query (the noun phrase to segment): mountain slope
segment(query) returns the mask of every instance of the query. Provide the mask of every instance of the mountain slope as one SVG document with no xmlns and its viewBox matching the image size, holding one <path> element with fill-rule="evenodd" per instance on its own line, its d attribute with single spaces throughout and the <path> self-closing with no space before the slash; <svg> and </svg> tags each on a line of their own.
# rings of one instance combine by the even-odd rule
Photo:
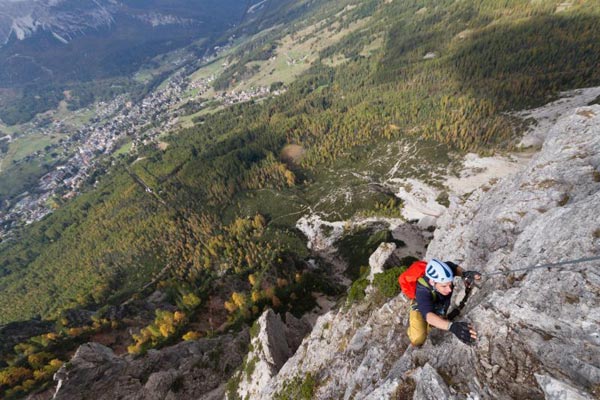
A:
<svg viewBox="0 0 600 400">
<path fill-rule="evenodd" d="M 300 343 L 294 334 L 302 334 L 305 328 L 290 314 L 285 315 L 285 322 L 270 310 L 265 312 L 251 330 L 249 351 L 240 369 L 228 383 L 226 399 L 330 399 L 334 398 L 385 399 L 545 398 L 550 399 L 586 399 L 598 397 L 600 370 L 595 362 L 600 354 L 600 343 L 597 332 L 600 278 L 597 261 L 551 269 L 537 269 L 510 274 L 486 276 L 470 297 L 459 319 L 471 322 L 477 330 L 479 339 L 473 347 L 465 346 L 449 333 L 433 329 L 423 348 L 410 347 L 406 334 L 409 301 L 397 291 L 396 276 L 389 273 L 395 294 L 376 276 L 364 299 L 348 303 L 319 317 L 308 336 Z M 463 267 L 477 269 L 485 275 L 535 264 L 600 255 L 598 249 L 600 219 L 585 219 L 598 213 L 600 154 L 600 106 L 571 109 L 551 128 L 540 152 L 520 172 L 473 192 L 468 199 L 456 198 L 441 220 L 426 256 L 460 260 Z M 167 371 L 156 369 L 157 352 L 135 360 L 116 358 L 109 350 L 97 345 L 82 346 L 73 360 L 72 368 L 64 368 L 57 374 L 62 383 L 57 397 L 72 395 L 95 397 L 108 393 L 126 393 L 129 398 L 138 398 L 152 389 L 164 396 L 175 397 L 198 389 L 190 376 L 204 374 L 191 365 L 200 355 L 185 353 L 192 345 L 186 343 L 162 350 L 160 358 L 176 353 L 180 355 L 181 367 Z M 145 386 L 135 387 L 102 375 L 104 370 L 122 370 L 133 377 L 143 368 L 152 370 Z M 462 281 L 457 280 L 457 296 L 452 300 L 456 305 L 464 294 Z M 208 365 L 224 357 L 229 360 L 232 352 L 213 355 Z M 216 393 L 223 397 L 224 385 L 201 398 L 209 398 Z M 88 382 L 88 375 L 96 376 L 94 386 Z M 249 340 L 242 331 L 241 340 Z"/>
<path fill-rule="evenodd" d="M 28 121 L 37 113 L 56 107 L 61 99 L 64 90 L 80 89 L 82 83 L 95 81 L 99 84 L 102 79 L 129 78 L 143 65 L 152 61 L 155 56 L 196 44 L 198 56 L 202 56 L 226 31 L 239 22 L 245 13 L 247 2 L 237 0 L 217 1 L 202 1 L 180 0 L 173 2 L 155 1 L 149 2 L 127 1 L 123 2 L 103 1 L 7 1 L 0 2 L 1 20 L 0 32 L 7 32 L 0 40 L 0 89 L 12 89 L 4 92 L 5 100 L 0 102 L 1 109 L 0 118 L 10 125 Z M 117 82 L 103 82 L 109 85 Z"/>
<path fill-rule="evenodd" d="M 597 332 L 600 278 L 597 260 L 553 269 L 538 269 L 503 275 L 485 275 L 533 265 L 598 256 L 599 243 L 600 147 L 600 106 L 573 109 L 552 127 L 542 149 L 522 171 L 498 182 L 492 187 L 478 189 L 465 200 L 456 199 L 441 219 L 426 256 L 460 261 L 462 266 L 484 273 L 484 280 L 470 297 L 459 319 L 471 322 L 478 332 L 479 339 L 473 348 L 462 344 L 449 333 L 433 329 L 423 348 L 411 348 L 406 335 L 408 304 L 403 294 L 382 303 L 382 293 L 376 287 L 366 299 L 322 316 L 297 351 L 265 385 L 253 386 L 254 380 L 266 372 L 257 369 L 247 377 L 239 378 L 249 399 L 298 398 L 309 390 L 313 399 L 346 398 L 374 399 L 395 398 L 435 399 L 444 398 L 512 398 L 583 399 L 599 396 L 600 370 L 596 362 L 600 354 L 600 343 Z M 270 362 L 264 357 L 277 349 L 275 333 L 254 343 L 247 360 L 256 359 L 255 365 Z M 459 281 L 455 305 L 462 299 L 462 284 Z"/>
<path fill-rule="evenodd" d="M 446 75 L 446 61 L 455 60 L 453 55 L 431 61 L 418 56 L 433 44 L 432 39 L 418 41 L 421 33 L 408 31 L 402 41 L 412 40 L 413 50 L 398 51 L 396 27 L 411 19 L 420 8 L 415 5 L 384 4 L 374 9 L 352 8 L 340 15 L 345 22 L 355 21 L 367 12 L 375 12 L 373 31 L 392 26 L 383 52 L 359 57 L 333 69 L 319 63 L 294 84 L 285 95 L 263 105 L 243 105 L 207 118 L 205 123 L 167 138 L 170 146 L 164 153 L 151 147 L 143 149 L 131 169 L 165 199 L 171 208 L 187 215 L 224 213 L 228 225 L 234 215 L 252 216 L 258 212 L 277 220 L 290 210 L 277 211 L 251 200 L 245 193 L 269 188 L 280 190 L 298 212 L 298 201 L 316 204 L 323 193 L 310 191 L 313 186 L 289 187 L 285 169 L 289 169 L 301 182 L 329 178 L 320 176 L 324 167 L 335 162 L 339 165 L 366 163 L 365 153 L 373 142 L 426 136 L 458 149 L 482 149 L 511 138 L 513 131 L 512 118 L 500 112 L 508 105 L 465 93 L 453 98 L 452 93 L 462 87 Z M 66 304 L 88 303 L 90 290 L 97 301 L 120 289 L 123 273 L 133 287 L 146 279 L 146 274 L 168 264 L 165 254 L 173 254 L 175 264 L 181 262 L 177 250 L 170 253 L 175 241 L 165 238 L 160 231 L 149 231 L 139 236 L 149 221 L 140 217 L 155 208 L 142 205 L 153 202 L 118 165 L 97 189 L 23 233 L 19 242 L 3 245 L 2 284 L 2 315 L 5 321 L 38 314 L 48 315 Z M 277 158 L 285 143 L 301 144 L 306 152 L 300 164 L 284 164 Z M 157 206 L 153 219 L 172 222 L 173 230 L 185 238 L 187 222 L 180 225 L 177 214 Z M 537 87 L 556 72 L 554 64 L 535 64 L 549 75 L 537 74 L 529 79 Z M 441 10 L 416 13 L 418 20 L 443 15 L 447 19 L 457 18 L 459 10 Z M 14 295 L 41 290 L 40 295 L 31 297 L 32 304 L 22 303 L 23 309 L 14 309 Z M 588 43 L 586 38 L 573 61 L 595 66 L 594 58 L 586 59 Z M 343 41 L 324 50 L 323 57 L 345 51 L 351 56 L 359 49 L 340 47 Z M 402 65 L 407 69 L 394 82 L 376 83 L 382 78 Z M 117 203 L 130 222 L 127 226 L 112 216 L 111 205 Z M 82 243 L 76 237 L 91 237 L 87 221 L 104 221 L 92 227 L 99 239 Z M 89 280 L 71 279 L 79 264 L 92 273 Z M 126 250 L 117 245 L 120 236 L 136 238 L 134 247 Z M 577 71 L 566 70 L 561 81 L 567 86 L 576 83 Z M 519 101 L 535 102 L 547 95 L 544 88 Z M 433 162 L 444 162 L 445 149 L 441 144 Z M 46 274 L 58 282 L 38 285 L 39 277 Z M 377 194 L 369 201 L 389 201 L 389 196 Z M 473 44 L 459 42 L 459 49 L 472 48 Z M 393 24 L 385 24 L 395 14 L 400 19 Z M 274 225 L 268 231 L 276 232 L 287 228 Z M 160 246 L 147 241 L 146 236 L 159 240 Z M 436 31 L 443 25 L 421 25 Z M 375 177 L 380 173 L 391 168 L 372 170 Z M 489 80 L 468 82 L 485 86 Z M 350 216 L 356 211 L 351 204 L 347 211 Z M 565 35 L 576 26 L 568 23 Z M 182 274 L 189 274 L 190 267 L 182 267 Z M 361 49 L 361 42 L 347 39 Z M 496 51 L 493 56 L 502 57 L 503 51 Z M 56 288 L 69 287 L 68 293 Z M 456 46 L 450 41 L 448 51 Z M 530 47 L 531 54 L 537 54 L 534 47 Z M 108 255 L 98 259 L 98 253 Z M 491 11 L 483 9 L 484 16 Z"/>
<path fill-rule="evenodd" d="M 559 95 L 557 90 L 598 83 L 598 5 L 588 1 L 557 12 L 558 2 L 481 3 L 412 1 L 394 2 L 337 0 L 330 2 L 281 2 L 283 11 L 300 6 L 296 20 L 289 20 L 286 15 L 265 13 L 273 23 L 286 22 L 254 35 L 250 26 L 238 42 L 198 75 L 221 73 L 208 93 L 214 94 L 189 121 L 192 126 L 160 135 L 160 146 L 143 135 L 134 153 L 102 158 L 97 171 L 88 177 L 86 192 L 37 223 L 25 227 L 9 242 L 0 244 L 0 319 L 1 323 L 37 317 L 56 321 L 56 329 L 25 340 L 2 357 L 0 368 L 12 379 L 0 389 L 14 396 L 45 384 L 73 348 L 85 340 L 101 340 L 120 351 L 138 354 L 175 343 L 185 337 L 211 336 L 250 323 L 268 308 L 298 316 L 314 308 L 318 300 L 338 294 L 341 288 L 330 283 L 331 275 L 344 274 L 344 279 L 356 279 L 362 272 L 369 256 L 361 253 L 389 238 L 389 219 L 401 224 L 403 202 L 392 183 L 419 178 L 435 189 L 441 204 L 449 201 L 445 181 L 466 150 L 487 153 L 512 149 L 526 124 L 511 113 L 522 104 L 542 104 Z M 288 52 L 290 66 L 306 62 L 302 73 L 274 82 L 272 97 L 228 106 L 223 98 L 255 77 L 269 76 L 272 58 L 292 47 L 302 53 Z M 300 217 L 318 215 L 310 221 L 325 220 L 322 231 L 325 237 L 346 234 L 333 258 L 306 247 L 306 240 L 295 226 Z M 351 292 L 359 297 L 364 280 L 360 280 Z"/>
</svg>

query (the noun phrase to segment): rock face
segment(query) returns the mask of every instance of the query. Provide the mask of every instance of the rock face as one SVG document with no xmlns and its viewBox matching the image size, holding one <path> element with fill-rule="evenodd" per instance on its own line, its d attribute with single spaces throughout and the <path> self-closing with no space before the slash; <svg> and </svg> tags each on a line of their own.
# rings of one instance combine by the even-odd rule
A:
<svg viewBox="0 0 600 400">
<path fill-rule="evenodd" d="M 77 35 L 86 29 L 96 29 L 113 24 L 115 20 L 111 14 L 115 8 L 110 2 L 86 1 L 73 2 L 66 0 L 44 1 L 13 1 L 1 0 L 0 6 L 2 6 L 4 19 L 0 25 L 0 45 L 4 44 L 13 36 L 20 41 L 32 36 L 37 30 L 45 30 L 51 32 L 57 40 L 67 42 L 73 35 Z"/>
<path fill-rule="evenodd" d="M 548 376 L 535 374 L 535 376 L 538 383 L 544 392 L 546 400 L 583 400 L 589 397 L 584 393 L 563 382 L 561 382 Z"/>
<path fill-rule="evenodd" d="M 302 339 L 310 330 L 311 326 L 307 323 L 287 313 L 283 322 L 280 316 L 269 309 L 263 313 L 257 322 L 258 333 L 251 341 L 250 351 L 242 369 L 238 374 L 239 383 L 237 393 L 241 399 L 249 397 L 254 398 L 260 395 L 260 391 L 281 368 L 298 347 Z"/>
<path fill-rule="evenodd" d="M 560 120 L 550 131 L 542 149 L 525 170 L 509 179 L 505 179 L 488 192 L 479 191 L 473 194 L 464 205 L 457 205 L 443 217 L 442 228 L 435 234 L 442 239 L 433 241 L 427 255 L 462 260 L 465 267 L 492 272 L 599 255 L 600 245 L 600 106 L 577 108 L 573 114 Z M 468 317 L 482 333 L 474 360 L 484 366 L 487 389 L 477 391 L 491 395 L 508 391 L 525 397 L 541 395 L 533 373 L 543 373 L 579 388 L 590 390 L 600 382 L 600 369 L 596 360 L 600 358 L 598 326 L 600 319 L 598 289 L 600 285 L 598 262 L 589 262 L 558 269 L 538 269 L 519 274 L 490 276 L 470 304 Z"/>
<path fill-rule="evenodd" d="M 222 398 L 224 394 L 223 381 L 241 364 L 248 340 L 247 331 L 237 336 L 227 335 L 214 339 L 204 339 L 184 342 L 158 351 L 150 350 L 146 355 L 137 358 L 116 356 L 111 349 L 97 343 L 88 343 L 81 346 L 69 363 L 62 367 L 54 376 L 58 383 L 55 399 L 104 399 L 108 400 L 119 399 L 205 399 Z"/>
<path fill-rule="evenodd" d="M 449 333 L 433 329 L 422 348 L 410 348 L 405 334 L 408 304 L 402 295 L 383 303 L 372 295 L 347 309 L 332 311 L 319 318 L 313 330 L 295 353 L 258 393 L 248 392 L 250 399 L 270 399 L 294 386 L 310 387 L 314 399 L 375 399 L 398 398 L 433 399 L 541 398 L 556 399 L 597 398 L 600 381 L 600 269 L 598 260 L 551 269 L 541 268 L 515 273 L 488 275 L 472 293 L 459 319 L 472 322 L 480 338 L 474 346 L 464 345 Z M 549 132 L 541 150 L 522 171 L 497 182 L 493 187 L 476 190 L 464 202 L 454 201 L 438 222 L 438 229 L 428 249 L 427 258 L 438 257 L 459 262 L 463 267 L 490 274 L 529 266 L 600 255 L 600 105 L 577 109 L 557 122 Z M 457 279 L 455 304 L 460 300 L 462 282 Z"/>
<path fill-rule="evenodd" d="M 374 253 L 369 257 L 369 261 L 370 271 L 367 279 L 372 282 L 375 274 L 382 273 L 384 270 L 384 265 L 388 259 L 396 249 L 396 245 L 393 243 L 381 243 Z"/>
</svg>

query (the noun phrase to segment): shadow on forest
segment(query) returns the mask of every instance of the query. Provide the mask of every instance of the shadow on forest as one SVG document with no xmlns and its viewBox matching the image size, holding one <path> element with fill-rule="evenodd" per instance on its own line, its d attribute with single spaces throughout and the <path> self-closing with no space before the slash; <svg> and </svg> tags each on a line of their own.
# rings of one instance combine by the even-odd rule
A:
<svg viewBox="0 0 600 400">
<path fill-rule="evenodd" d="M 587 15 L 545 15 L 508 23 L 495 24 L 474 32 L 463 40 L 454 36 L 448 44 L 447 33 L 436 27 L 427 30 L 422 27 L 414 28 L 399 26 L 392 28 L 378 75 L 379 82 L 392 82 L 400 77 L 410 78 L 410 74 L 430 71 L 423 63 L 424 48 L 438 49 L 442 56 L 436 63 L 446 69 L 461 92 L 470 92 L 479 98 L 493 101 L 498 109 L 505 110 L 545 103 L 559 91 L 600 85 L 600 18 Z M 418 29 L 420 33 L 408 32 L 413 29 Z"/>
<path fill-rule="evenodd" d="M 475 35 L 459 49 L 450 61 L 464 89 L 471 90 L 478 96 L 492 100 L 502 109 L 508 109 L 519 105 L 526 106 L 545 102 L 549 96 L 555 95 L 558 91 L 600 85 L 600 18 L 588 16 L 543 16 L 510 25 L 499 25 L 488 28 Z"/>
</svg>

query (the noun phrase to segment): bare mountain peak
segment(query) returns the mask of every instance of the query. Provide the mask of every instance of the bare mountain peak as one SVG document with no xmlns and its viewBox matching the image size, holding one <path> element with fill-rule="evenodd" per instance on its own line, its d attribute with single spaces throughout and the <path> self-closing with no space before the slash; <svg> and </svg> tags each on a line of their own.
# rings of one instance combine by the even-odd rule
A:
<svg viewBox="0 0 600 400">
<path fill-rule="evenodd" d="M 189 25 L 197 22 L 195 19 L 162 10 L 151 2 L 147 5 L 134 7 L 115 0 L 84 0 L 80 1 L 68 0 L 44 0 L 40 1 L 28 0 L 0 0 L 0 46 L 7 44 L 12 37 L 18 40 L 24 40 L 41 31 L 50 32 L 58 41 L 67 42 L 89 31 L 105 27 L 111 27 L 120 16 L 130 17 L 154 27 L 166 25 Z"/>
<path fill-rule="evenodd" d="M 59 41 L 68 41 L 74 36 L 83 32 L 88 29 L 96 29 L 103 26 L 109 26 L 114 23 L 113 13 L 116 9 L 113 2 L 88 1 L 52 0 L 41 1 L 21 0 L 0 0 L 0 9 L 4 17 L 0 19 L 0 43 L 4 45 L 9 41 L 12 36 L 19 40 L 24 40 L 39 31 L 46 31 L 52 33 Z"/>
</svg>

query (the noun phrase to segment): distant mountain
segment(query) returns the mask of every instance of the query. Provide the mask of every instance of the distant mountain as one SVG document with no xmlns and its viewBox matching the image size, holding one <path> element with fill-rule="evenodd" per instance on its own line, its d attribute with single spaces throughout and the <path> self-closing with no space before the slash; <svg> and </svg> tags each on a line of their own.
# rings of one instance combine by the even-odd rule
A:
<svg viewBox="0 0 600 400">
<path fill-rule="evenodd" d="M 217 36 L 240 21 L 248 8 L 248 2 L 240 0 L 209 1 L 191 0 L 166 1 L 162 0 L 147 1 L 129 0 L 121 2 L 113 0 L 0 0 L 0 87 L 6 88 L 23 86 L 30 83 L 50 80 L 56 82 L 86 80 L 125 74 L 134 70 L 144 61 L 159 53 L 185 45 L 196 39 Z"/>
<path fill-rule="evenodd" d="M 118 8 L 115 2 L 106 2 L 82 1 L 78 2 L 59 0 L 49 0 L 41 2 L 26 0 L 1 0 L 0 9 L 4 12 L 0 21 L 0 45 L 5 46 L 11 38 L 18 40 L 24 40 L 41 31 L 48 31 L 60 42 L 67 43 L 75 37 L 81 35 L 87 30 L 109 26 L 114 23 L 113 14 Z"/>
</svg>

